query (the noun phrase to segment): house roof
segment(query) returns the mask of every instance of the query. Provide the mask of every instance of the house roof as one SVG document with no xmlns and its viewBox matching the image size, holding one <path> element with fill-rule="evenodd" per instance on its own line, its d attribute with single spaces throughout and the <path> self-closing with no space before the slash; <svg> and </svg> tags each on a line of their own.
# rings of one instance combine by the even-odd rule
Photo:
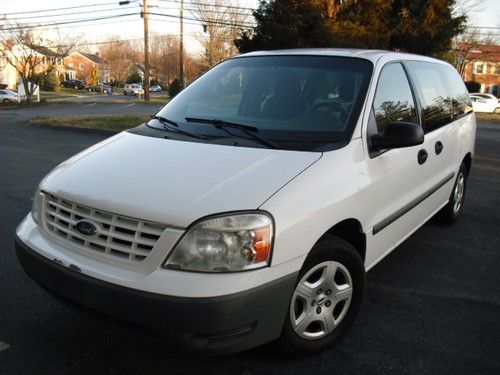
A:
<svg viewBox="0 0 500 375">
<path fill-rule="evenodd" d="M 86 53 L 81 52 L 77 52 L 86 58 L 90 60 L 95 63 L 99 64 L 100 63 L 105 63 L 106 61 L 98 56 L 98 55 Z"/>
<path fill-rule="evenodd" d="M 500 45 L 483 45 L 471 46 L 467 44 L 460 44 L 459 47 L 460 50 L 464 50 L 471 49 L 467 55 L 466 60 L 479 60 L 495 62 L 500 63 Z"/>
<path fill-rule="evenodd" d="M 61 55 L 47 47 L 43 46 L 29 46 L 31 49 L 41 54 L 42 55 L 50 57 L 61 57 Z"/>
</svg>

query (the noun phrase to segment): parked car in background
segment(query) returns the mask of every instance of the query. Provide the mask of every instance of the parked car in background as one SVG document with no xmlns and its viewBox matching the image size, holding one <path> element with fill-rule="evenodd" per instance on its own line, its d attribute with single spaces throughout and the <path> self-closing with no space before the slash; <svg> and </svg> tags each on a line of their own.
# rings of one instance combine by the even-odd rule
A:
<svg viewBox="0 0 500 375">
<path fill-rule="evenodd" d="M 5 103 L 20 103 L 20 99 L 18 94 L 15 92 L 11 90 L 7 89 L 0 89 L 0 102 Z"/>
<path fill-rule="evenodd" d="M 274 340 L 286 349 L 301 353 L 320 350 L 340 339 L 355 319 L 363 300 L 365 274 L 434 215 L 451 224 L 462 214 L 476 137 L 476 121 L 466 88 L 458 72 L 447 62 L 411 54 L 370 50 L 308 49 L 249 53 L 220 63 L 178 94 L 146 123 L 103 141 L 56 167 L 40 184 L 34 196 L 32 210 L 16 230 L 16 250 L 23 269 L 44 288 L 75 307 L 121 324 L 175 339 L 187 347 L 213 353 L 241 351 Z M 430 269 L 439 269 L 442 260 L 421 244 Z M 414 267 L 410 276 L 433 288 L 436 279 L 424 279 L 422 271 Z M 414 254 L 400 254 L 410 265 Z M 56 325 L 58 315 L 46 324 Z M 391 309 L 390 300 L 379 300 Z M 412 293 L 417 307 L 421 300 Z"/>
<path fill-rule="evenodd" d="M 500 99 L 495 96 L 495 95 L 487 93 L 470 93 L 470 95 L 472 95 L 480 97 L 486 99 L 488 99 L 500 101 Z"/>
<path fill-rule="evenodd" d="M 132 96 L 143 95 L 144 93 L 144 91 L 141 85 L 139 84 L 126 84 L 123 90 L 124 95 L 134 95 Z"/>
<path fill-rule="evenodd" d="M 80 80 L 67 80 L 62 82 L 61 81 L 60 87 L 78 89 L 85 89 L 86 86 L 85 85 L 84 81 Z"/>
<path fill-rule="evenodd" d="M 86 90 L 90 92 L 103 93 L 105 93 L 108 88 L 110 88 L 110 85 L 100 83 L 96 85 L 89 85 L 85 87 Z"/>
<path fill-rule="evenodd" d="M 149 90 L 151 92 L 161 92 L 162 89 L 160 85 L 154 85 L 150 87 Z"/>
<path fill-rule="evenodd" d="M 493 95 L 489 94 L 476 93 L 470 94 L 471 102 L 472 100 L 472 105 L 474 112 L 478 112 L 495 113 L 500 114 L 500 100 Z"/>
</svg>

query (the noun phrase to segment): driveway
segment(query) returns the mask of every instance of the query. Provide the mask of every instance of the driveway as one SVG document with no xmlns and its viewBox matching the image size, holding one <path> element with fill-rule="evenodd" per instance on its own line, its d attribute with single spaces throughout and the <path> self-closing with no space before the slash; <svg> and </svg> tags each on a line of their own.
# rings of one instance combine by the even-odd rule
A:
<svg viewBox="0 0 500 375">
<path fill-rule="evenodd" d="M 104 111 L 154 113 L 154 107 L 114 107 L 110 109 L 80 106 L 32 108 L 19 113 L 0 110 L 0 374 L 157 374 L 261 374 L 406 373 L 493 374 L 500 372 L 500 124 L 484 123 L 479 124 L 477 151 L 469 181 L 464 215 L 454 226 L 442 226 L 430 221 L 368 273 L 366 296 L 358 318 L 352 328 L 336 346 L 318 355 L 289 358 L 280 356 L 272 345 L 230 356 L 210 358 L 199 354 L 180 351 L 172 344 L 136 335 L 85 317 L 59 304 L 24 274 L 16 260 L 13 243 L 14 228 L 30 210 L 31 198 L 39 180 L 57 164 L 80 150 L 106 137 L 93 133 L 27 127 L 23 123 L 29 116 L 109 113 Z"/>
</svg>

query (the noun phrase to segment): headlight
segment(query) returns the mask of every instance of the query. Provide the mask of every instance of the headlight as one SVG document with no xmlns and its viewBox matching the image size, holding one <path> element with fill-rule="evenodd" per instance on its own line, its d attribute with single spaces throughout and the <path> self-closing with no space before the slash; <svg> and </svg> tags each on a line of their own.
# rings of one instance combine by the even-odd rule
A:
<svg viewBox="0 0 500 375">
<path fill-rule="evenodd" d="M 273 233 L 273 223 L 271 217 L 264 213 L 241 213 L 212 217 L 201 221 L 188 230 L 166 260 L 164 267 L 179 270 L 209 272 L 233 272 L 266 267 L 269 263 L 271 254 Z"/>
<path fill-rule="evenodd" d="M 31 212 L 32 217 L 34 221 L 38 224 L 39 223 L 40 205 L 41 207 L 42 197 L 40 187 L 37 187 L 37 189 L 34 196 L 33 201 Z"/>
</svg>

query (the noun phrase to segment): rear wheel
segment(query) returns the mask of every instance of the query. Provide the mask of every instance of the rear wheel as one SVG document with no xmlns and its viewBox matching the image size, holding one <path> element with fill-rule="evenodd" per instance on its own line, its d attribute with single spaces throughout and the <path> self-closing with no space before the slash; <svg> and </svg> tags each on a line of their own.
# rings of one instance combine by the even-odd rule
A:
<svg viewBox="0 0 500 375">
<path fill-rule="evenodd" d="M 456 221 L 462 213 L 465 197 L 467 178 L 468 173 L 467 168 L 464 163 L 462 163 L 458 172 L 456 180 L 448 202 L 446 206 L 439 212 L 438 217 L 442 222 L 448 223 L 452 223 Z"/>
<path fill-rule="evenodd" d="M 364 268 L 362 260 L 355 248 L 345 241 L 335 236 L 328 236 L 316 244 L 306 260 L 299 274 L 298 281 L 290 301 L 289 310 L 279 342 L 282 348 L 289 352 L 307 352 L 318 351 L 338 340 L 352 323 L 360 306 L 364 290 Z"/>
<path fill-rule="evenodd" d="M 500 114 L 500 107 L 499 107 L 495 109 L 494 112 L 496 114 Z"/>
</svg>

